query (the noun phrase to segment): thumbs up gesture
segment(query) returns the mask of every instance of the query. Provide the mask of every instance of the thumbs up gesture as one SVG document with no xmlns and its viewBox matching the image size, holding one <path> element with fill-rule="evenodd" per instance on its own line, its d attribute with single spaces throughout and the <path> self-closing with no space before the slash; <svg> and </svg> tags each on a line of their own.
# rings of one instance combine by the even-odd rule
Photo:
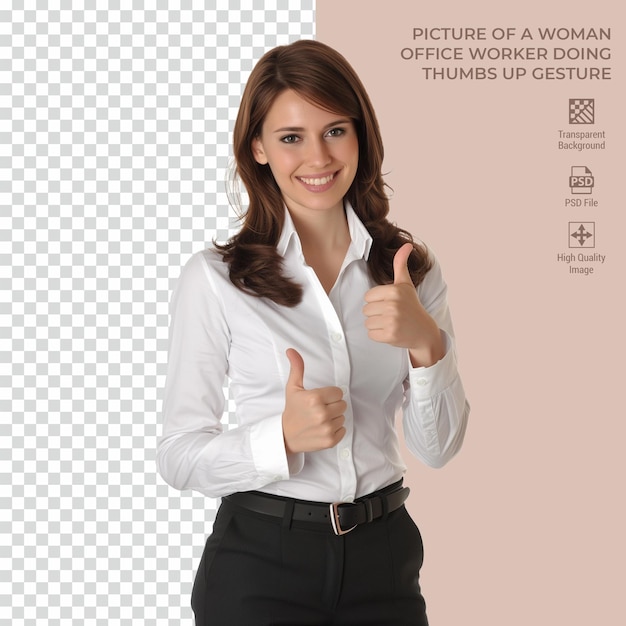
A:
<svg viewBox="0 0 626 626">
<path fill-rule="evenodd" d="M 285 446 L 288 453 L 309 452 L 334 447 L 343 437 L 346 431 L 343 425 L 345 420 L 344 415 L 347 406 L 340 388 L 332 386 L 306 390 L 303 385 L 304 363 L 302 356 L 295 350 L 290 348 L 286 353 L 290 363 L 290 371 L 285 390 L 285 407 L 282 418 Z"/>
<path fill-rule="evenodd" d="M 394 284 L 376 286 L 368 291 L 365 295 L 366 306 L 362 309 L 366 318 L 365 325 L 370 339 L 409 350 L 411 361 L 414 367 L 432 365 L 444 356 L 445 350 L 440 331 L 436 323 L 423 307 L 418 297 L 410 276 L 407 263 L 413 247 L 411 243 L 405 243 L 395 254 L 393 263 L 394 275 Z"/>
</svg>

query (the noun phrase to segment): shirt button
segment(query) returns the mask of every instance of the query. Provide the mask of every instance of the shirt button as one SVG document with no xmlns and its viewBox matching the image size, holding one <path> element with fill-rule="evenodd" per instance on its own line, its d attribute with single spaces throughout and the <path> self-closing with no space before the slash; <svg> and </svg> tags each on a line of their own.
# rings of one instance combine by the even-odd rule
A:
<svg viewBox="0 0 626 626">
<path fill-rule="evenodd" d="M 343 385 L 339 387 L 344 397 L 348 394 L 348 387 L 344 385 Z"/>
<path fill-rule="evenodd" d="M 337 343 L 341 341 L 343 337 L 341 333 L 335 332 L 334 331 L 331 335 L 331 339 L 335 342 Z"/>
<path fill-rule="evenodd" d="M 417 379 L 416 383 L 421 386 L 425 386 L 428 384 L 428 380 L 425 378 L 421 378 Z"/>
<path fill-rule="evenodd" d="M 349 459 L 351 455 L 351 453 L 349 449 L 347 448 L 343 448 L 340 453 L 341 458 L 345 460 Z"/>
</svg>

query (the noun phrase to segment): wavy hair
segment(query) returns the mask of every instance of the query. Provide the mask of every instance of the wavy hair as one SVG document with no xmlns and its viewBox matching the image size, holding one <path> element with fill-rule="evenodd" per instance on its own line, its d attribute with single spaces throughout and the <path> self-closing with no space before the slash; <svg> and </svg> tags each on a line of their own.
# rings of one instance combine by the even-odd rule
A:
<svg viewBox="0 0 626 626">
<path fill-rule="evenodd" d="M 302 300 L 302 287 L 283 273 L 282 258 L 276 249 L 284 223 L 284 201 L 269 167 L 257 163 L 252 152 L 252 140 L 260 135 L 264 120 L 277 96 L 286 90 L 292 90 L 305 100 L 323 109 L 351 119 L 357 131 L 359 151 L 358 167 L 355 178 L 345 196 L 372 237 L 373 241 L 368 261 L 368 271 L 376 284 L 393 283 L 393 258 L 397 250 L 408 241 L 415 247 L 409 258 L 408 266 L 413 282 L 417 287 L 432 265 L 426 249 L 415 242 L 409 233 L 388 221 L 389 203 L 381 171 L 384 153 L 379 127 L 370 99 L 359 77 L 344 57 L 332 48 L 316 40 L 299 40 L 288 45 L 276 47 L 265 54 L 254 67 L 244 90 L 234 129 L 233 142 L 236 172 L 248 192 L 249 204 L 242 218 L 242 228 L 224 245 L 214 244 L 228 264 L 231 283 L 246 293 L 270 299 L 280 305 L 295 306 Z"/>
</svg>

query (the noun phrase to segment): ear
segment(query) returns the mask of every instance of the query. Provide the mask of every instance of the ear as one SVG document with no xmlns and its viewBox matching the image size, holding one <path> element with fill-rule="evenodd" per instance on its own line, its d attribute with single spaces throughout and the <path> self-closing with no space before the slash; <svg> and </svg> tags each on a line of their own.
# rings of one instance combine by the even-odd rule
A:
<svg viewBox="0 0 626 626">
<path fill-rule="evenodd" d="M 251 146 L 254 158 L 260 164 L 264 165 L 268 163 L 268 160 L 263 149 L 262 142 L 258 136 L 253 138 Z"/>
</svg>

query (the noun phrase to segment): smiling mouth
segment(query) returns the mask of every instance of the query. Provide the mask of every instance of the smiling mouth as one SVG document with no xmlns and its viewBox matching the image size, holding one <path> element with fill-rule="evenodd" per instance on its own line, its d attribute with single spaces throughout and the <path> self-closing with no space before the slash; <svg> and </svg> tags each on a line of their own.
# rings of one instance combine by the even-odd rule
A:
<svg viewBox="0 0 626 626">
<path fill-rule="evenodd" d="M 331 174 L 323 177 L 317 178 L 298 177 L 301 181 L 308 185 L 317 186 L 321 186 L 326 184 L 334 179 L 335 173 L 331 173 Z"/>
<path fill-rule="evenodd" d="M 335 179 L 339 171 L 336 171 L 323 176 L 315 177 L 298 176 L 296 177 L 303 185 L 306 188 L 310 191 L 317 192 L 322 192 L 332 187 Z"/>
</svg>

